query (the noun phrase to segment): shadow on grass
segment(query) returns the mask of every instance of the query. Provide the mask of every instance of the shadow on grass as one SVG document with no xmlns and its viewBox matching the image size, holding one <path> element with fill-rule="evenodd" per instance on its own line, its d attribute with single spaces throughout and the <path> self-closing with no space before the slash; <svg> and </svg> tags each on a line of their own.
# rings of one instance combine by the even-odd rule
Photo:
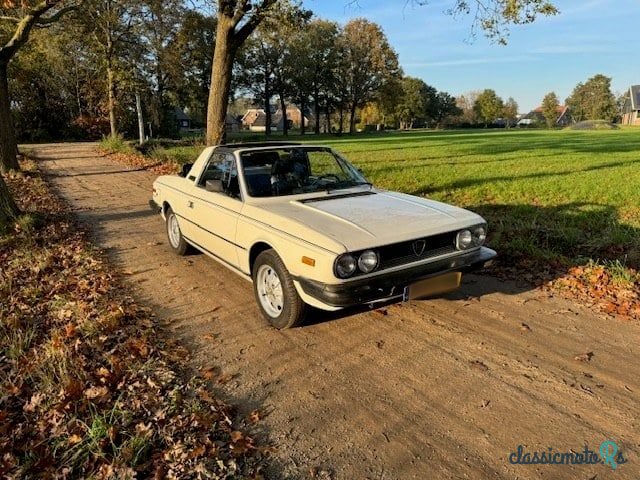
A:
<svg viewBox="0 0 640 480">
<path fill-rule="evenodd" d="M 586 264 L 591 260 L 608 263 L 616 262 L 629 268 L 640 269 L 640 229 L 620 222 L 616 208 L 610 206 L 584 203 L 573 203 L 552 207 L 542 207 L 531 205 L 502 205 L 480 204 L 468 208 L 480 214 L 488 221 L 489 229 L 488 245 L 499 253 L 497 261 L 488 273 L 480 271 L 471 275 L 466 275 L 461 288 L 443 297 L 452 300 L 462 300 L 498 292 L 503 294 L 514 295 L 535 289 L 543 282 L 552 281 L 567 274 L 572 267 Z M 335 312 L 311 311 L 307 325 L 336 320 L 371 310 L 369 306 L 359 306 Z M 501 277 L 508 277 L 511 281 L 504 281 Z M 382 307 L 395 302 L 375 306 Z M 493 274 L 498 274 L 501 278 L 496 278 Z"/>
<path fill-rule="evenodd" d="M 356 149 L 346 149 L 349 154 L 358 153 L 368 153 L 395 150 L 420 149 L 442 147 L 448 147 L 458 151 L 458 156 L 487 155 L 497 155 L 518 152 L 524 154 L 533 151 L 551 150 L 558 156 L 567 153 L 626 153 L 640 150 L 640 136 L 619 133 L 607 134 L 588 132 L 519 131 L 491 130 L 476 130 L 474 131 L 456 131 L 415 133 L 404 135 L 383 136 L 376 138 L 351 138 L 352 144 L 366 144 L 366 148 Z M 344 146 L 348 147 L 350 139 L 344 139 Z"/>
<path fill-rule="evenodd" d="M 407 193 L 418 196 L 429 195 L 437 192 L 448 191 L 466 188 L 503 181 L 517 181 L 525 179 L 536 179 L 552 177 L 558 177 L 588 172 L 605 170 L 618 167 L 636 164 L 640 164 L 639 160 L 627 160 L 593 165 L 582 168 L 573 169 L 556 172 L 539 172 L 520 175 L 504 175 L 489 177 L 473 178 L 461 180 L 434 187 L 430 185 L 422 186 Z M 375 171 L 378 173 L 385 170 Z"/>
</svg>

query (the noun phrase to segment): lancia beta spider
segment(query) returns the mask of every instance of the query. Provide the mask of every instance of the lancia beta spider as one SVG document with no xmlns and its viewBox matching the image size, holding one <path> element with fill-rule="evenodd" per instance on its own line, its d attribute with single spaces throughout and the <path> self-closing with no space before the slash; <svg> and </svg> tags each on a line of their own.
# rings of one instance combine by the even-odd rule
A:
<svg viewBox="0 0 640 480">
<path fill-rule="evenodd" d="M 357 305 L 415 299 L 441 294 L 459 287 L 462 273 L 482 268 L 497 255 L 484 245 L 487 229 L 485 220 L 475 213 L 439 202 L 374 187 L 361 172 L 341 155 L 328 147 L 271 142 L 259 144 L 229 144 L 206 148 L 193 164 L 184 165 L 181 175 L 162 175 L 154 181 L 151 205 L 165 220 L 169 245 L 176 254 L 185 255 L 191 246 L 203 252 L 252 283 L 257 303 L 265 319 L 278 329 L 293 327 L 302 323 L 309 306 L 325 310 L 335 310 Z"/>
</svg>

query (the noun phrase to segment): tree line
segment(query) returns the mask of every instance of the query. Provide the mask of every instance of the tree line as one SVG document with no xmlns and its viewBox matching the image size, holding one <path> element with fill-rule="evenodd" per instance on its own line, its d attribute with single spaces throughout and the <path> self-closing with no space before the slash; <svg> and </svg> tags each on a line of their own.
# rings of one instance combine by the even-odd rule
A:
<svg viewBox="0 0 640 480">
<path fill-rule="evenodd" d="M 178 0 L 0 0 L 0 173 L 18 169 L 16 125 L 21 136 L 58 136 L 76 132 L 100 132 L 107 128 L 112 137 L 135 122 L 130 98 L 136 97 L 136 107 L 145 104 L 152 128 L 167 129 L 173 97 L 181 97 L 181 104 L 206 102 L 206 141 L 208 145 L 220 143 L 225 138 L 225 120 L 234 82 L 233 67 L 239 64 L 237 57 L 255 30 L 270 18 L 276 18 L 286 0 L 204 0 L 197 5 L 210 5 L 215 13 L 211 15 L 189 8 L 191 2 Z M 533 22 L 540 15 L 554 15 L 558 11 L 550 0 L 520 0 L 516 2 L 497 0 L 451 0 L 449 12 L 454 15 L 472 15 L 472 31 L 479 27 L 495 42 L 505 43 L 510 26 Z M 351 125 L 358 105 L 363 105 L 384 79 L 373 74 L 362 83 L 350 82 L 362 72 L 352 69 L 343 71 L 351 77 L 337 98 L 339 109 L 348 110 Z M 19 214 L 0 175 L 0 228 L 4 228 Z M 352 54 L 354 60 L 359 53 L 376 65 L 387 61 L 393 71 L 393 54 L 369 59 L 364 40 L 357 37 L 357 43 L 346 45 L 342 55 Z M 353 27 L 361 27 L 376 38 L 375 25 L 361 22 Z M 406 3 L 397 1 L 399 13 Z M 16 112 L 15 123 L 11 110 Z"/>
</svg>

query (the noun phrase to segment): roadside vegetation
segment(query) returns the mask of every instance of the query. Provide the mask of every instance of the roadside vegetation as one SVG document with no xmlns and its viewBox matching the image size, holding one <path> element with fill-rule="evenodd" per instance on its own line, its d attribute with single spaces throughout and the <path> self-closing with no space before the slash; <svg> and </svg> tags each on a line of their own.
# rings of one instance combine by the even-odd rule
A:
<svg viewBox="0 0 640 480">
<path fill-rule="evenodd" d="M 243 422 L 237 422 L 232 408 L 217 400 L 211 388 L 220 374 L 213 368 L 196 374 L 183 368 L 188 352 L 164 336 L 149 310 L 134 303 L 101 255 L 87 241 L 83 232 L 76 228 L 65 205 L 53 195 L 30 162 L 22 164 L 23 173 L 7 176 L 8 185 L 24 213 L 15 224 L 12 231 L 0 238 L 0 474 L 4 478 L 121 478 L 260 478 L 261 451 L 243 431 Z"/>
<path fill-rule="evenodd" d="M 640 317 L 637 307 L 640 284 L 640 172 L 637 153 L 640 149 L 640 137 L 636 128 L 606 131 L 483 130 L 427 131 L 376 134 L 353 137 L 326 136 L 317 142 L 334 147 L 354 162 L 376 186 L 435 199 L 468 208 L 483 215 L 489 221 L 489 244 L 500 253 L 500 272 L 511 270 L 511 276 L 541 283 L 552 281 L 554 286 L 574 295 L 596 299 L 608 311 Z M 200 146 L 163 148 L 162 157 L 180 163 L 194 160 L 204 147 Z M 300 136 L 290 137 L 292 141 L 309 140 Z M 256 140 L 260 137 L 250 136 L 241 140 Z"/>
</svg>

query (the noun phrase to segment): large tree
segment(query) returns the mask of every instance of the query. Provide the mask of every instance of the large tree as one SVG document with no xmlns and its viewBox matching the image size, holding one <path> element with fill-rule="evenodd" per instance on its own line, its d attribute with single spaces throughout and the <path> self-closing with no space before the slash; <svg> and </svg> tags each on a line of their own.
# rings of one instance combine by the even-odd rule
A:
<svg viewBox="0 0 640 480">
<path fill-rule="evenodd" d="M 490 89 L 485 89 L 477 98 L 474 106 L 474 110 L 478 118 L 484 123 L 485 127 L 496 120 L 502 113 L 504 106 L 503 100 L 498 96 L 494 90 Z"/>
<path fill-rule="evenodd" d="M 182 0 L 144 0 L 139 2 L 141 11 L 140 19 L 142 20 L 136 28 L 137 38 L 144 48 L 145 77 L 151 81 L 152 88 L 151 115 L 152 121 L 160 135 L 172 135 L 177 126 L 173 109 L 176 105 L 177 97 L 168 95 L 168 91 L 175 93 L 178 85 L 170 85 L 171 77 L 171 70 L 182 66 L 174 63 L 172 47 L 175 43 L 181 24 L 186 18 Z"/>
<path fill-rule="evenodd" d="M 414 122 L 419 119 L 426 120 L 428 106 L 431 100 L 436 94 L 435 89 L 426 84 L 423 80 L 412 77 L 404 77 L 400 82 L 401 90 L 399 95 L 400 99 L 396 107 L 396 114 L 400 125 L 400 129 L 409 129 L 413 128 Z"/>
<path fill-rule="evenodd" d="M 106 82 L 106 88 L 107 106 L 111 136 L 115 137 L 119 132 L 117 109 L 119 93 L 118 88 L 125 78 L 130 80 L 131 66 L 139 62 L 126 61 L 125 58 L 139 57 L 140 42 L 137 37 L 136 27 L 141 19 L 141 3 L 134 0 L 84 0 L 84 12 L 79 17 L 82 27 L 88 41 L 92 41 L 99 51 Z"/>
<path fill-rule="evenodd" d="M 187 11 L 182 19 L 181 25 L 168 49 L 169 53 L 169 82 L 175 91 L 181 106 L 189 107 L 191 117 L 199 123 L 204 124 L 206 120 L 207 105 L 211 80 L 212 57 L 211 52 L 214 48 L 217 22 L 215 17 L 204 15 L 196 11 Z"/>
<path fill-rule="evenodd" d="M 56 21 L 75 5 L 63 0 L 45 0 L 41 1 L 15 0 L 3 0 L 0 4 L 0 20 L 4 25 L 0 32 L 0 98 L 0 229 L 4 230 L 10 221 L 18 215 L 19 211 L 15 203 L 12 199 L 1 175 L 10 170 L 19 169 L 17 158 L 17 143 L 11 116 L 11 103 L 8 84 L 8 72 L 9 64 L 16 54 L 27 42 L 34 27 L 49 25 Z"/>
<path fill-rule="evenodd" d="M 389 78 L 397 77 L 401 75 L 397 54 L 390 45 L 380 26 L 365 19 L 360 18 L 352 20 L 346 24 L 342 33 L 345 50 L 345 60 L 347 64 L 347 75 L 344 79 L 347 87 L 350 112 L 350 132 L 355 133 L 356 110 L 375 98 L 376 94 Z"/>
<path fill-rule="evenodd" d="M 503 117 L 506 123 L 506 128 L 510 128 L 513 124 L 514 125 L 517 119 L 519 106 L 515 99 L 511 97 L 505 102 L 503 110 Z"/>
<path fill-rule="evenodd" d="M 567 100 L 567 104 L 570 108 L 572 116 L 576 121 L 589 120 L 605 120 L 610 121 L 614 120 L 617 114 L 616 100 L 611 90 L 611 78 L 599 74 L 587 80 L 585 83 L 579 83 L 574 89 L 571 95 Z"/>
<path fill-rule="evenodd" d="M 454 117 L 461 114 L 462 110 L 457 106 L 455 97 L 446 92 L 442 91 L 437 93 L 433 119 L 437 128 L 440 128 L 450 117 Z"/>
<path fill-rule="evenodd" d="M 0 22 L 10 26 L 3 28 L 0 33 L 6 33 L 0 37 L 0 172 L 4 173 L 9 170 L 19 168 L 17 161 L 17 144 L 11 116 L 11 104 L 8 85 L 8 70 L 9 64 L 16 54 L 27 42 L 33 28 L 51 24 L 55 22 L 71 8 L 76 5 L 64 0 L 45 0 L 39 1 L 17 0 L 3 0 L 0 4 Z"/>
<path fill-rule="evenodd" d="M 212 64 L 211 83 L 207 112 L 207 131 L 206 140 L 208 145 L 214 145 L 222 142 L 225 137 L 225 122 L 231 89 L 233 65 L 238 50 L 264 19 L 270 8 L 279 0 L 262 0 L 258 1 L 244 0 L 219 0 L 217 4 L 217 25 L 216 38 Z"/>
<path fill-rule="evenodd" d="M 460 110 L 461 112 L 459 116 L 458 121 L 463 124 L 472 125 L 477 122 L 477 115 L 474 108 L 478 98 L 482 92 L 480 91 L 470 91 L 456 97 L 456 105 Z"/>
<path fill-rule="evenodd" d="M 558 113 L 559 101 L 557 96 L 554 92 L 550 92 L 543 97 L 542 108 L 542 114 L 545 119 L 548 128 L 552 128 L 556 123 L 558 117 Z"/>
</svg>

